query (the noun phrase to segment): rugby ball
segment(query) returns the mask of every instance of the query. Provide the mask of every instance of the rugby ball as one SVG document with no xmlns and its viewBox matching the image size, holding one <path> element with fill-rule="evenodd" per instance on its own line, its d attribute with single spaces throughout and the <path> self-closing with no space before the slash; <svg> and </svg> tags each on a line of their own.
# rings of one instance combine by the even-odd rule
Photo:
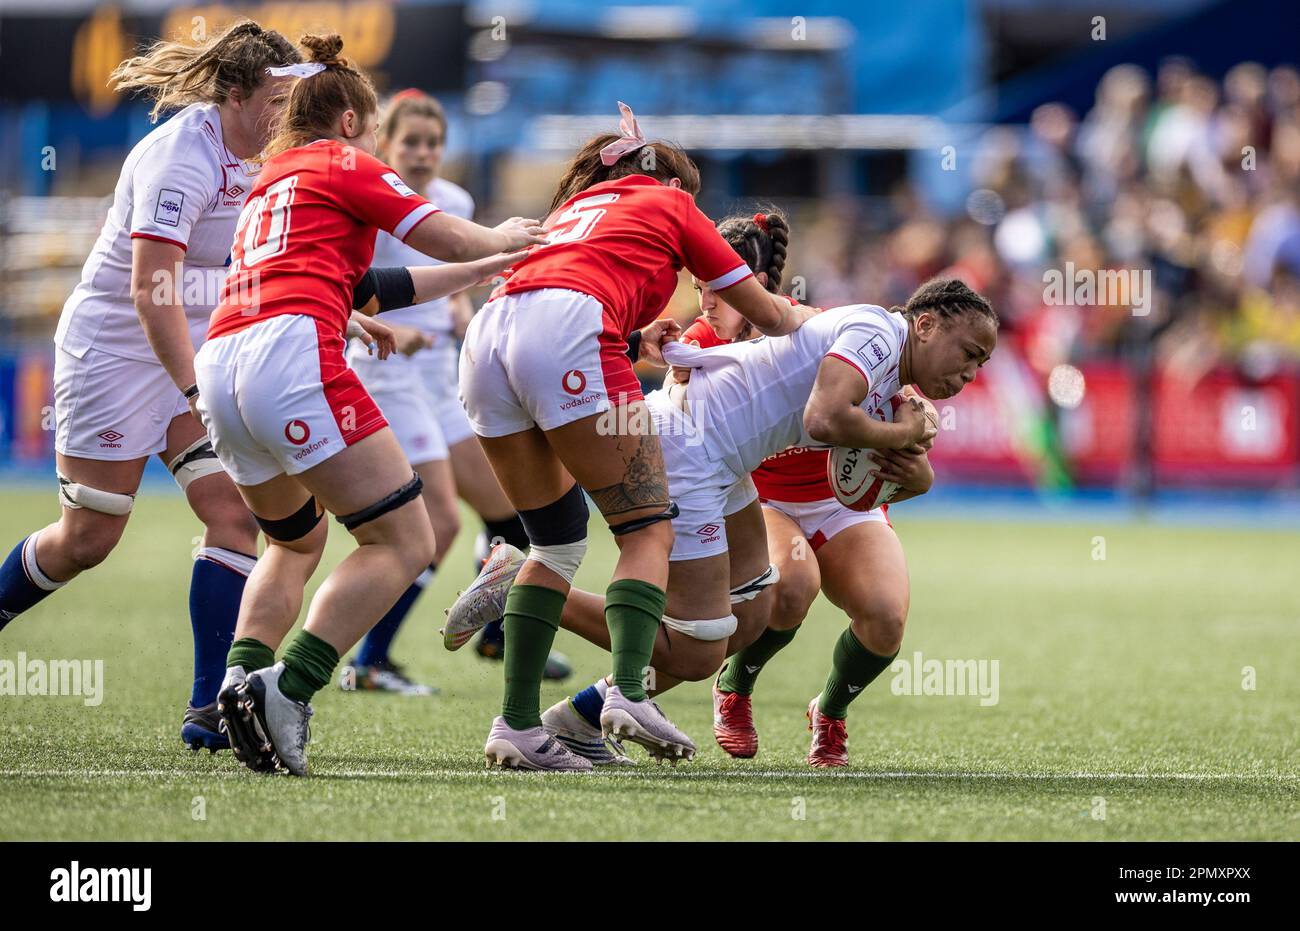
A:
<svg viewBox="0 0 1300 931">
<path fill-rule="evenodd" d="M 872 450 L 863 448 L 833 447 L 830 452 L 827 465 L 828 479 L 836 499 L 847 508 L 858 511 L 870 511 L 892 500 L 900 487 L 896 483 L 884 481 L 873 474 L 878 465 Z M 897 394 L 877 410 L 876 417 L 892 423 L 894 413 L 904 401 L 902 394 Z"/>
</svg>

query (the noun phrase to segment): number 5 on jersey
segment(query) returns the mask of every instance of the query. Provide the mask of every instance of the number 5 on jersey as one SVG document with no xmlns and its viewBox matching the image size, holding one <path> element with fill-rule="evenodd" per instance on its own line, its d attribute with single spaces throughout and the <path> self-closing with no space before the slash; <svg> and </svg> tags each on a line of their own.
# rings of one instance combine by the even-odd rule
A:
<svg viewBox="0 0 1300 931">
<path fill-rule="evenodd" d="M 259 196 L 248 201 L 239 217 L 234 241 L 242 244 L 242 254 L 232 262 L 231 273 L 235 273 L 244 268 L 284 252 L 291 226 L 291 213 L 298 177 L 295 173 L 271 185 Z"/>
<path fill-rule="evenodd" d="M 557 216 L 555 224 L 549 232 L 547 245 L 576 242 L 586 238 L 606 212 L 601 205 L 613 203 L 621 196 L 617 193 L 605 193 L 574 201 L 567 210 Z M 566 224 L 572 224 L 565 228 Z"/>
</svg>

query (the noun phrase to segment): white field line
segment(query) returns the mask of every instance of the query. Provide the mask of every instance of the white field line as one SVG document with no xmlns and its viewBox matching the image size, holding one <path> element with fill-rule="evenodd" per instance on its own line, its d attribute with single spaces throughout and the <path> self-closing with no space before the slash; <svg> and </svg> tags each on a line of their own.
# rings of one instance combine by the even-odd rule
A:
<svg viewBox="0 0 1300 931">
<path fill-rule="evenodd" d="M 744 770 L 704 771 L 644 765 L 638 769 L 622 767 L 615 771 L 598 771 L 589 778 L 612 779 L 663 776 L 674 779 L 702 779 L 780 780 L 797 779 L 910 780 L 1078 781 L 1082 780 L 1152 782 L 1167 781 L 1250 781 L 1300 784 L 1300 775 L 1287 773 L 1198 773 L 1086 772 L 906 771 L 871 772 L 867 771 L 798 771 Z M 20 769 L 0 769 L 0 778 L 127 778 L 138 777 L 192 779 L 228 778 L 253 778 L 240 770 L 203 771 L 191 769 Z M 312 774 L 317 778 L 379 779 L 448 778 L 473 779 L 501 778 L 503 774 L 496 770 L 470 770 L 450 768 L 401 770 L 365 769 L 327 769 Z M 561 773 L 545 775 L 578 778 L 588 774 Z"/>
</svg>

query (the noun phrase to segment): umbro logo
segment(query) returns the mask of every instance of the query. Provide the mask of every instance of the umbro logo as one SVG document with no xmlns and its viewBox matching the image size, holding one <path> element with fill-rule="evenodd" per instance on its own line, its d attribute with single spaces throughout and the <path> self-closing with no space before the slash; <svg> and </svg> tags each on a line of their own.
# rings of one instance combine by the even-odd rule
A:
<svg viewBox="0 0 1300 931">
<path fill-rule="evenodd" d="M 124 435 L 114 430 L 109 430 L 98 434 L 98 437 L 109 443 L 114 443 L 123 438 Z"/>
<path fill-rule="evenodd" d="M 710 523 L 698 528 L 696 534 L 702 537 L 709 537 L 717 534 L 720 529 L 718 525 Z"/>
</svg>

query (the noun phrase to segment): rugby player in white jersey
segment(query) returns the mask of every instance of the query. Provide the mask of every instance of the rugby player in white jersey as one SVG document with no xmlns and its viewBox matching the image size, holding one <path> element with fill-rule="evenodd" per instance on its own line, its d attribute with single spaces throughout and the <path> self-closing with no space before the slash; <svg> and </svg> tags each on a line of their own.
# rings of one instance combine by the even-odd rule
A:
<svg viewBox="0 0 1300 931">
<path fill-rule="evenodd" d="M 957 280 L 938 280 L 921 286 L 925 301 L 910 300 L 908 316 L 865 304 L 834 308 L 817 315 L 788 337 L 767 337 L 705 349 L 672 342 L 662 346 L 664 360 L 692 371 L 685 392 L 661 390 L 647 397 L 662 444 L 670 491 L 681 512 L 675 519 L 666 608 L 651 661 L 652 690 L 660 693 L 682 681 L 698 681 L 712 677 L 727 657 L 756 639 L 769 621 L 763 589 L 776 581 L 770 567 L 762 515 L 750 473 L 766 458 L 793 445 L 901 449 L 930 440 L 936 431 L 919 399 L 909 398 L 889 422 L 876 415 L 907 384 L 934 400 L 952 397 L 971 381 L 996 347 L 997 317 L 988 301 Z M 608 650 L 600 595 L 573 590 L 568 595 L 560 625 Z M 577 752 L 610 763 L 610 753 L 600 751 L 601 732 L 575 714 L 564 722 L 564 742 Z M 643 342 L 659 342 L 668 329 L 651 325 Z M 462 622 L 456 602 L 449 623 Z M 494 579 L 494 590 L 507 587 Z"/>
<path fill-rule="evenodd" d="M 61 514 L 58 521 L 21 539 L 0 568 L 0 628 L 108 556 L 124 532 L 148 457 L 157 455 L 170 469 L 205 530 L 192 567 L 189 606 L 194 642 L 194 682 L 182 725 L 182 739 L 194 749 L 227 747 L 214 707 L 246 578 L 257 556 L 257 525 L 217 460 L 203 427 L 193 413 L 194 357 L 225 279 L 235 225 L 258 168 L 255 162 L 283 105 L 288 78 L 268 72 L 301 61 L 295 46 L 279 34 L 243 20 L 197 46 L 163 40 L 117 67 L 112 77 L 118 90 L 143 92 L 154 99 L 152 119 L 169 110 L 180 110 L 136 144 L 124 163 L 106 220 L 77 286 L 63 307 L 55 337 L 55 445 Z M 185 538 L 175 548 L 188 553 L 191 543 Z"/>
</svg>

